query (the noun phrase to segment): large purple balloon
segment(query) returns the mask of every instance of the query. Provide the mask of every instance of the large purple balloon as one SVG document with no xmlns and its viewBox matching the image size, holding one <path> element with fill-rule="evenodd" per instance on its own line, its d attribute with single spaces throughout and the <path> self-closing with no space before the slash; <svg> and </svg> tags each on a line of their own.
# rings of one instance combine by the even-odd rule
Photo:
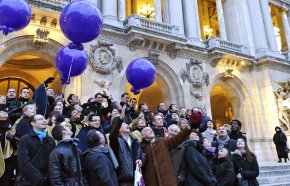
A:
<svg viewBox="0 0 290 186">
<path fill-rule="evenodd" d="M 75 43 L 79 44 L 81 43 L 85 43 L 91 41 L 97 37 L 100 33 L 103 23 L 101 14 L 98 9 L 95 5 L 87 1 L 83 0 L 79 0 L 70 3 L 64 8 L 61 14 L 60 19 L 60 26 L 62 31 L 66 37 Z"/>
<path fill-rule="evenodd" d="M 23 29 L 25 27 L 28 25 L 31 19 L 31 11 L 29 5 L 23 0 L 0 0 L 0 30 L 2 30 L 4 35 L 6 35 L 11 32 Z"/>
<path fill-rule="evenodd" d="M 61 74 L 63 83 L 63 85 L 65 81 L 68 81 L 69 83 L 70 77 L 74 77 L 79 75 L 83 73 L 87 66 L 88 62 L 87 56 L 86 56 L 85 52 L 79 50 L 73 49 L 69 49 L 68 46 L 64 46 L 66 47 L 61 48 L 57 54 L 55 59 L 56 67 Z"/>
<path fill-rule="evenodd" d="M 140 89 L 142 89 L 148 87 L 154 82 L 156 75 L 156 71 L 154 65 L 149 61 L 143 58 L 140 58 L 133 60 L 128 66 L 126 70 L 126 75 L 128 82 L 132 85 L 132 89 L 131 90 L 135 95 L 140 93 Z"/>
</svg>

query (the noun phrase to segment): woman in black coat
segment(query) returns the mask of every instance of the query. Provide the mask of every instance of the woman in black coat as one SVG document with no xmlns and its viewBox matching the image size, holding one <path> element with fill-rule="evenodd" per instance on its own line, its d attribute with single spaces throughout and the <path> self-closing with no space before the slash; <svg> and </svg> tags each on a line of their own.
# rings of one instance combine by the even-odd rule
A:
<svg viewBox="0 0 290 186">
<path fill-rule="evenodd" d="M 234 168 L 231 156 L 230 157 L 231 153 L 229 153 L 228 149 L 225 148 L 221 148 L 218 152 L 218 156 L 213 160 L 212 170 L 217 180 L 217 186 L 233 186 L 235 182 L 235 175 Z"/>
<path fill-rule="evenodd" d="M 184 158 L 186 166 L 186 177 L 185 186 L 208 186 L 215 185 L 216 183 L 216 179 L 212 172 L 212 171 L 206 159 L 201 152 L 202 150 L 202 146 L 199 141 L 199 136 L 194 130 L 190 135 L 190 139 L 184 144 L 185 148 L 184 154 Z"/>
<path fill-rule="evenodd" d="M 234 167 L 236 176 L 236 181 L 235 185 L 239 186 L 240 185 L 244 185 L 240 183 L 243 182 L 247 182 L 248 186 L 257 186 L 259 185 L 256 179 L 258 177 L 259 173 L 259 168 L 258 163 L 256 157 L 249 149 L 244 139 L 240 138 L 237 141 L 237 149 L 234 151 L 233 156 Z"/>
<path fill-rule="evenodd" d="M 273 140 L 276 146 L 276 149 L 279 160 L 278 163 L 280 163 L 282 162 L 281 159 L 284 158 L 286 164 L 288 158 L 288 154 L 287 139 L 286 135 L 282 132 L 281 128 L 277 126 L 276 128 L 275 126 L 275 130 L 276 132 L 273 137 Z"/>
</svg>

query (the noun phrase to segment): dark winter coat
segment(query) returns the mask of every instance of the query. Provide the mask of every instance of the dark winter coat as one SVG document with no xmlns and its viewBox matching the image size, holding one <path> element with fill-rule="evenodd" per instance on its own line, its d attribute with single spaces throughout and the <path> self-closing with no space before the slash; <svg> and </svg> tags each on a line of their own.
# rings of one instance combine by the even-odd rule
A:
<svg viewBox="0 0 290 186">
<path fill-rule="evenodd" d="M 277 154 L 279 159 L 284 158 L 288 158 L 288 154 L 287 139 L 286 135 L 281 131 L 281 128 L 280 131 L 276 132 L 273 137 L 273 140 L 276 146 L 276 148 Z"/>
<path fill-rule="evenodd" d="M 185 146 L 184 148 L 184 143 L 181 144 L 177 146 L 177 147 L 170 151 L 170 157 L 174 173 L 176 177 L 178 183 L 184 182 L 185 178 L 185 169 L 184 154 Z"/>
<path fill-rule="evenodd" d="M 19 122 L 16 127 L 16 130 L 15 137 L 19 139 L 23 136 L 29 133 L 32 128 L 32 127 L 29 121 L 29 117 L 25 115 L 24 114 L 22 118 Z"/>
<path fill-rule="evenodd" d="M 244 141 L 247 141 L 246 135 L 245 137 L 242 132 L 238 131 L 232 131 L 227 135 L 231 138 L 229 139 L 233 139 L 236 140 L 240 138 L 244 139 Z"/>
<path fill-rule="evenodd" d="M 146 161 L 142 168 L 144 180 L 146 185 L 151 186 L 176 186 L 177 184 L 176 175 L 175 177 L 170 158 L 169 151 L 175 148 L 184 141 L 191 131 L 187 129 L 184 129 L 174 137 L 166 140 L 162 139 L 156 140 L 156 142 L 152 143 L 145 141 L 144 140 L 142 145 L 144 153 L 146 153 Z"/>
<path fill-rule="evenodd" d="M 233 160 L 235 172 L 236 176 L 239 172 L 240 173 L 242 177 L 248 181 L 249 186 L 257 186 L 259 185 L 256 179 L 258 177 L 259 173 L 259 168 L 258 163 L 256 157 L 253 160 L 253 162 L 249 162 L 246 158 L 246 154 L 243 154 L 242 156 L 235 154 L 233 156 Z M 237 178 L 236 181 L 235 185 L 239 186 Z"/>
<path fill-rule="evenodd" d="M 231 158 L 215 158 L 213 162 L 212 170 L 217 180 L 217 186 L 233 186 L 235 182 L 235 173 L 233 163 Z"/>
<path fill-rule="evenodd" d="M 93 147 L 95 148 L 90 149 L 85 153 L 84 168 L 88 183 L 91 186 L 118 186 L 117 176 L 112 162 L 110 158 L 110 155 L 108 151 L 103 151 L 102 148 L 97 147 Z"/>
<path fill-rule="evenodd" d="M 48 136 L 45 137 L 42 142 L 40 140 L 36 133 L 32 129 L 30 132 L 22 137 L 19 142 L 18 151 L 18 161 L 20 170 L 21 178 L 21 184 L 19 185 L 24 185 L 41 186 L 45 184 L 48 171 L 48 167 L 49 155 L 55 146 L 55 141 L 52 137 Z"/>
<path fill-rule="evenodd" d="M 140 143 L 137 140 L 130 136 L 132 143 L 130 148 L 128 144 L 126 141 L 123 137 L 119 136 L 119 130 L 122 124 L 121 122 L 117 122 L 119 123 L 114 126 L 113 126 L 109 137 L 110 141 L 110 145 L 119 163 L 119 167 L 117 171 L 118 175 L 118 180 L 122 182 L 123 181 L 128 181 L 130 182 L 134 180 L 134 172 L 136 167 L 135 163 L 137 159 L 141 159 L 143 163 L 144 159 Z"/>
<path fill-rule="evenodd" d="M 83 186 L 85 185 L 82 174 L 82 154 L 80 150 L 76 148 L 76 142 L 79 140 L 73 139 L 67 139 L 59 142 L 53 151 L 50 153 L 49 158 L 49 178 L 51 185 L 56 186 Z"/>
<path fill-rule="evenodd" d="M 188 141 L 185 145 L 185 149 L 184 156 L 186 167 L 186 180 L 185 185 L 188 186 L 208 186 L 213 185 L 216 183 L 216 179 L 212 172 L 211 168 L 203 154 L 196 149 L 197 143 L 197 141 Z"/>
<path fill-rule="evenodd" d="M 30 99 L 26 99 L 21 97 L 19 99 L 15 99 L 11 101 L 8 102 L 10 103 L 7 103 L 9 114 L 9 118 L 13 125 L 15 123 L 17 119 L 21 117 L 22 110 L 22 106 L 28 102 L 29 100 Z"/>
</svg>

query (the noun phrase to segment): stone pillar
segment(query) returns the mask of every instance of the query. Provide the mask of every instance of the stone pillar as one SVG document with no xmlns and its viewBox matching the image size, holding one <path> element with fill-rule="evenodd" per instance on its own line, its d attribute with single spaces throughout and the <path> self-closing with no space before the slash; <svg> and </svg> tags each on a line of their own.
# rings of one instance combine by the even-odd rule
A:
<svg viewBox="0 0 290 186">
<path fill-rule="evenodd" d="M 223 40 L 227 40 L 226 30 L 224 18 L 223 8 L 222 1 L 220 0 L 216 0 L 216 6 L 217 10 L 218 18 L 220 33 L 220 38 Z"/>
<path fill-rule="evenodd" d="M 274 30 L 274 28 L 272 20 L 271 13 L 269 8 L 269 4 L 268 0 L 260 0 L 261 9 L 263 17 L 267 39 L 269 46 L 270 51 L 277 52 L 278 52 L 278 49 L 275 35 Z"/>
<path fill-rule="evenodd" d="M 267 39 L 266 36 L 264 28 L 263 20 L 261 11 L 259 1 L 255 0 L 248 0 L 248 3 L 251 21 L 253 33 L 255 44 L 256 53 L 258 53 L 264 51 L 268 51 Z"/>
<path fill-rule="evenodd" d="M 126 0 L 118 0 L 118 18 L 120 21 L 124 21 L 126 17 Z"/>
<path fill-rule="evenodd" d="M 159 22 L 162 22 L 162 12 L 161 9 L 162 11 L 161 4 L 161 0 L 154 0 L 155 14 L 155 20 Z"/>
<path fill-rule="evenodd" d="M 284 10 L 281 10 L 282 15 L 282 19 L 285 33 L 287 45 L 288 47 L 288 51 L 290 51 L 290 28 L 288 20 L 286 13 L 287 13 L 287 10 L 283 9 Z"/>
<path fill-rule="evenodd" d="M 184 27 L 183 18 L 182 5 L 181 0 L 170 0 L 169 3 L 169 18 L 170 24 L 174 25 L 179 27 L 179 34 L 180 36 L 184 36 Z"/>
<path fill-rule="evenodd" d="M 117 23 L 117 0 L 103 0 L 102 3 L 102 12 L 103 20 L 105 24 L 108 23 L 106 24 L 116 25 Z"/>
<path fill-rule="evenodd" d="M 192 41 L 196 41 L 200 42 L 201 40 L 200 24 L 198 11 L 198 7 L 197 0 L 183 0 L 183 5 L 184 21 L 185 33 L 187 38 Z"/>
</svg>

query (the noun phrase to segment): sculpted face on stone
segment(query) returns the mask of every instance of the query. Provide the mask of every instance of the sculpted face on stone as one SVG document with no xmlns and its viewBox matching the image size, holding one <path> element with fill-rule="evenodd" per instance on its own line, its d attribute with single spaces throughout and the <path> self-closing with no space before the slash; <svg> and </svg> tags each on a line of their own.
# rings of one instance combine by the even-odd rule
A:
<svg viewBox="0 0 290 186">
<path fill-rule="evenodd" d="M 99 62 L 102 64 L 108 64 L 110 59 L 109 58 L 109 54 L 108 53 L 104 51 L 100 51 L 99 54 Z"/>
</svg>

